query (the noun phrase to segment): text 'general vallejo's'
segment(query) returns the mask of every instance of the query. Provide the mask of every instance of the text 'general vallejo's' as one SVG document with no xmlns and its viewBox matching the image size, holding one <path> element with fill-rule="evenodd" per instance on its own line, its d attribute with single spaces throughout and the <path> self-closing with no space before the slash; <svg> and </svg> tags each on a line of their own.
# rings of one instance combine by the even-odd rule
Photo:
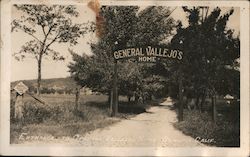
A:
<svg viewBox="0 0 250 157">
<path fill-rule="evenodd" d="M 120 50 L 118 50 L 113 53 L 114 57 L 116 60 L 130 58 L 132 57 L 136 57 L 137 58 L 139 62 L 155 62 L 161 58 L 169 58 L 181 60 L 183 57 L 183 52 L 179 50 L 175 50 L 166 48 L 162 48 L 147 46 L 149 47 L 143 48 L 128 48 Z"/>
</svg>

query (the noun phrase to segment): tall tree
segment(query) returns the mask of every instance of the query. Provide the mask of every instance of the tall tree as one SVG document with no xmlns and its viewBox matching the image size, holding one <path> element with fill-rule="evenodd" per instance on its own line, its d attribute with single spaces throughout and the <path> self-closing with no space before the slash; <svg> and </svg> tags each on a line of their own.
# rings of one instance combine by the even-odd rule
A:
<svg viewBox="0 0 250 157">
<path fill-rule="evenodd" d="M 12 22 L 12 31 L 21 31 L 31 37 L 31 40 L 27 42 L 22 46 L 20 51 L 14 54 L 15 58 L 19 60 L 24 58 L 28 56 L 34 57 L 37 61 L 38 72 L 37 87 L 37 94 L 40 95 L 41 70 L 41 66 L 44 56 L 50 56 L 54 60 L 64 60 L 64 57 L 57 51 L 53 50 L 52 45 L 56 43 L 69 43 L 72 45 L 78 44 L 78 39 L 86 33 L 87 33 L 90 28 L 93 28 L 88 23 L 82 24 L 77 24 L 72 22 L 72 18 L 78 17 L 79 14 L 75 6 L 71 5 L 66 6 L 62 5 L 32 5 L 22 4 L 20 5 L 14 5 L 15 8 L 23 12 L 23 15 L 18 19 L 14 19 Z"/>
<path fill-rule="evenodd" d="M 171 30 L 173 30 L 174 21 L 169 16 L 171 12 L 168 7 L 148 7 L 141 11 L 140 11 L 138 6 L 101 6 L 100 16 L 103 18 L 104 22 L 102 33 L 97 43 L 92 44 L 92 48 L 93 56 L 89 58 L 94 68 L 90 71 L 81 71 L 82 75 L 87 72 L 86 76 L 90 76 L 89 73 L 98 75 L 97 79 L 93 79 L 88 83 L 86 85 L 93 89 L 106 93 L 111 93 L 114 75 L 114 68 L 118 67 L 118 87 L 121 94 L 127 93 L 129 97 L 130 94 L 138 90 L 142 90 L 143 85 L 141 76 L 147 77 L 149 73 L 144 72 L 145 68 L 153 66 L 151 65 L 145 65 L 134 63 L 131 61 L 122 60 L 116 63 L 113 57 L 113 52 L 118 49 L 141 46 L 154 45 L 162 43 L 170 34 Z M 77 65 L 76 60 L 71 65 Z"/>
<path fill-rule="evenodd" d="M 188 15 L 189 21 L 188 27 L 184 28 L 180 24 L 177 30 L 177 34 L 173 37 L 172 42 L 172 46 L 179 47 L 183 51 L 184 55 L 182 64 L 184 65 L 182 71 L 185 76 L 185 81 L 187 82 L 188 86 L 193 88 L 198 100 L 201 95 L 202 99 L 202 104 L 208 94 L 212 98 L 213 118 L 214 120 L 216 117 L 216 109 L 215 98 L 217 94 L 222 94 L 222 90 L 225 93 L 227 87 L 228 87 L 226 83 L 229 82 L 233 84 L 238 84 L 238 81 L 235 81 L 235 79 L 230 79 L 230 74 L 225 78 L 224 74 L 229 74 L 229 69 L 237 69 L 237 61 L 239 58 L 239 41 L 238 37 L 233 37 L 232 30 L 227 29 L 226 25 L 228 21 L 230 16 L 233 14 L 233 10 L 230 10 L 227 14 L 221 15 L 221 8 L 215 8 L 209 15 L 206 13 L 201 14 L 200 11 L 204 7 L 195 7 L 190 9 L 184 6 L 183 9 Z M 237 72 L 234 72 L 235 76 L 237 80 Z"/>
</svg>

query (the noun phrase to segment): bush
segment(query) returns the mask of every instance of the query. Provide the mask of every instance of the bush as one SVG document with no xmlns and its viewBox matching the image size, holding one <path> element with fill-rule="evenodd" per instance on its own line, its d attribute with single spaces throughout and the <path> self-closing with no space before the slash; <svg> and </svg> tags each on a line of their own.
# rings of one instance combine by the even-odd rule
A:
<svg viewBox="0 0 250 157">
<path fill-rule="evenodd" d="M 64 92 L 64 90 L 62 89 L 58 89 L 55 91 L 59 94 L 63 94 Z"/>
<path fill-rule="evenodd" d="M 37 104 L 31 101 L 32 102 L 28 102 L 24 104 L 24 123 L 41 123 L 43 122 L 51 116 L 51 111 L 49 111 L 47 107 L 39 104 Z"/>
<path fill-rule="evenodd" d="M 59 104 L 56 103 L 44 105 L 40 103 L 38 103 L 34 100 L 30 100 L 25 102 L 24 101 L 23 114 L 23 123 L 26 124 L 37 124 L 42 123 L 46 121 L 49 121 L 53 123 L 59 123 L 62 121 L 69 121 L 76 116 L 76 117 L 81 114 L 78 113 L 77 115 L 74 110 L 74 105 L 73 103 L 68 101 L 62 102 Z M 10 113 L 10 118 L 11 122 L 15 122 L 14 115 L 14 103 L 15 103 L 13 99 L 11 99 L 11 104 L 10 108 L 11 112 Z"/>
<path fill-rule="evenodd" d="M 26 107 L 25 106 L 26 109 L 24 113 L 25 117 L 24 118 L 25 122 L 32 123 L 37 123 L 46 122 L 44 121 L 51 123 L 57 123 L 57 124 L 74 122 L 78 121 L 82 121 L 85 117 L 84 118 L 84 113 L 81 111 L 76 112 L 74 108 L 74 104 L 73 102 L 65 101 L 66 102 L 62 102 L 59 104 L 55 103 L 52 105 L 53 104 L 44 105 L 38 104 L 40 105 L 35 104 L 31 105 L 25 105 Z M 26 116 L 27 114 L 27 118 Z"/>
<path fill-rule="evenodd" d="M 11 120 L 13 120 L 10 124 L 10 139 L 11 143 L 16 143 L 23 142 L 19 140 L 20 133 L 27 133 L 32 136 L 46 136 L 51 135 L 57 138 L 63 136 L 69 136 L 73 137 L 75 134 L 79 134 L 83 135 L 88 132 L 97 128 L 102 128 L 115 122 L 119 121 L 119 119 L 113 119 L 109 117 L 109 106 L 106 102 L 106 96 L 88 96 L 84 97 L 82 102 L 82 104 L 80 100 L 79 106 L 79 110 L 77 112 L 74 108 L 75 106 L 74 100 L 74 96 L 66 95 L 62 96 L 54 95 L 43 95 L 42 99 L 48 104 L 44 105 L 39 103 L 30 97 L 24 97 L 24 120 L 20 123 L 14 120 L 14 94 L 11 98 L 13 99 L 11 103 Z M 97 100 L 99 102 L 92 102 Z"/>
<path fill-rule="evenodd" d="M 209 145 L 224 146 L 232 146 L 237 147 L 240 145 L 239 134 L 239 122 L 237 123 L 232 122 L 222 116 L 218 118 L 216 124 L 212 122 L 211 115 L 208 113 L 201 113 L 198 111 L 186 111 L 185 113 L 184 111 L 184 116 L 185 120 L 184 121 L 175 123 L 174 126 L 180 130 L 184 133 L 191 136 L 195 138 L 197 137 L 201 137 L 203 139 L 214 139 L 215 142 L 209 143 L 205 143 Z"/>
</svg>

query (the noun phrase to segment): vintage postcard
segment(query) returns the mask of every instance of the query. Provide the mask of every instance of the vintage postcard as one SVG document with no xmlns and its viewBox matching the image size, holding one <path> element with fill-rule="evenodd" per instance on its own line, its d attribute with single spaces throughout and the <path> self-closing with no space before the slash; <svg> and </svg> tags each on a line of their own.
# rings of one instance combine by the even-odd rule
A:
<svg viewBox="0 0 250 157">
<path fill-rule="evenodd" d="M 249 1 L 150 1 L 68 0 L 1 0 L 1 100 L 0 155 L 95 156 L 249 156 L 249 151 L 249 19 Z"/>
</svg>

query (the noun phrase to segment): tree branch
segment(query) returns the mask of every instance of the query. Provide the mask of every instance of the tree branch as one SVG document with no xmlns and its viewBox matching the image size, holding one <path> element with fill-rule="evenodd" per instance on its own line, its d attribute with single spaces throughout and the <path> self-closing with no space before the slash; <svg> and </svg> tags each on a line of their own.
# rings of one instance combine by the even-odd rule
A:
<svg viewBox="0 0 250 157">
<path fill-rule="evenodd" d="M 46 43 L 48 36 L 50 33 L 53 27 L 53 26 L 50 27 L 47 33 L 46 34 L 43 26 L 42 25 L 43 32 L 45 36 L 44 40 L 42 44 L 42 49 L 43 49 Z"/>
<path fill-rule="evenodd" d="M 52 30 L 54 26 L 53 24 L 49 29 L 46 35 L 46 39 Z"/>
<path fill-rule="evenodd" d="M 59 36 L 59 32 L 58 35 L 56 35 L 54 39 L 47 45 L 43 52 L 44 53 L 48 50 L 49 46 L 57 40 Z"/>
<path fill-rule="evenodd" d="M 31 33 L 26 31 L 21 27 L 17 27 L 17 29 L 19 29 L 23 31 L 25 33 L 26 33 L 31 36 L 39 42 L 41 43 L 43 42 L 39 40 L 36 36 Z"/>
<path fill-rule="evenodd" d="M 44 33 L 44 36 L 46 36 L 46 35 L 45 31 L 44 26 L 41 25 L 43 33 Z"/>
<path fill-rule="evenodd" d="M 23 29 L 23 31 L 31 36 L 39 42 L 41 43 L 43 42 L 39 40 L 36 36 L 31 33 L 25 32 Z"/>
</svg>

